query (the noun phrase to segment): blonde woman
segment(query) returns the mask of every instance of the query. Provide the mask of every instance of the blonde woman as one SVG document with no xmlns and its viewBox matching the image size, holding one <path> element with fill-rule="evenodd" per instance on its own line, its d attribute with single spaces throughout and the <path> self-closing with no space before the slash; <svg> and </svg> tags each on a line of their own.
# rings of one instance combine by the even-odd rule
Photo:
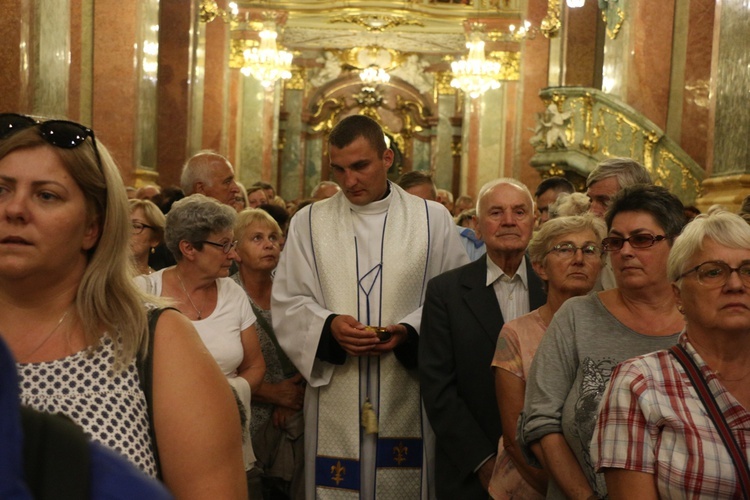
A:
<svg viewBox="0 0 750 500">
<path fill-rule="evenodd" d="M 128 244 L 131 231 L 126 193 L 117 168 L 106 150 L 95 140 L 93 131 L 77 123 L 59 120 L 41 121 L 13 113 L 0 115 L 0 313 L 0 330 L 18 362 L 22 403 L 42 411 L 63 413 L 81 426 L 90 438 L 116 450 L 152 476 L 158 469 L 166 485 L 177 498 L 244 498 L 246 494 L 241 457 L 239 421 L 230 390 L 189 321 L 175 311 L 164 311 L 150 336 L 144 295 L 133 285 Z M 152 360 L 152 407 L 148 407 L 144 389 L 139 385 L 138 366 L 148 353 Z"/>
<path fill-rule="evenodd" d="M 130 211 L 130 221 L 132 230 L 130 238 L 130 247 L 137 274 L 150 274 L 155 271 L 148 264 L 149 255 L 154 253 L 155 249 L 163 241 L 166 218 L 159 208 L 150 200 L 133 199 L 129 201 Z"/>
</svg>

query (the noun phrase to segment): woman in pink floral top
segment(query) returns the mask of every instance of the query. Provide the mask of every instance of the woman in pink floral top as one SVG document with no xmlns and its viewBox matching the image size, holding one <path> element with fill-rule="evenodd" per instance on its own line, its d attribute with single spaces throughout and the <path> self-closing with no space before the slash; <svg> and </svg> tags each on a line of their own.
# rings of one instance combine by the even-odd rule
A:
<svg viewBox="0 0 750 500">
<path fill-rule="evenodd" d="M 573 216 L 550 220 L 536 233 L 529 246 L 529 254 L 534 270 L 547 284 L 548 302 L 538 309 L 505 324 L 500 333 L 493 362 L 498 403 L 504 431 L 498 446 L 498 457 L 489 488 L 490 495 L 495 499 L 521 498 L 526 499 L 543 498 L 546 490 L 546 475 L 544 470 L 527 465 L 516 442 L 516 424 L 524 403 L 525 381 L 537 347 L 554 313 L 568 298 L 588 293 L 595 284 L 602 264 L 601 255 L 601 239 L 606 235 L 606 228 L 603 221 L 592 216 Z"/>
</svg>

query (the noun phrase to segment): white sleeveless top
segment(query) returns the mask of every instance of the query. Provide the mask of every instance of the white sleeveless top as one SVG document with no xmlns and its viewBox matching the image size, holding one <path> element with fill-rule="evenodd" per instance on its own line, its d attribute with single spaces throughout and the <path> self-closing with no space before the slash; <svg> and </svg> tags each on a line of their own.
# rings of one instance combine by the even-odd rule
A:
<svg viewBox="0 0 750 500">
<path fill-rule="evenodd" d="M 155 460 L 149 430 L 149 423 L 145 396 L 139 385 L 139 379 L 135 359 L 121 373 L 113 374 L 111 370 L 114 360 L 113 340 L 105 336 L 98 347 L 92 351 L 84 350 L 64 358 L 47 362 L 23 364 L 17 363 L 21 393 L 21 404 L 46 413 L 62 413 L 80 426 L 89 438 L 106 446 L 124 456 L 141 469 L 152 476 L 156 475 Z"/>
</svg>

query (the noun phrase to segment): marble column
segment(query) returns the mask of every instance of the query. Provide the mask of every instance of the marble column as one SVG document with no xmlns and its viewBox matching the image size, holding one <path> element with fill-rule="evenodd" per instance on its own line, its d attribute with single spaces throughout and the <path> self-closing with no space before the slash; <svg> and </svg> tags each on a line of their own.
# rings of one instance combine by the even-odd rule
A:
<svg viewBox="0 0 750 500">
<path fill-rule="evenodd" d="M 194 64 L 193 54 L 195 26 L 197 22 L 193 2 L 189 2 L 191 7 L 187 9 L 185 0 L 161 0 L 159 15 L 159 42 L 157 94 L 159 104 L 157 118 L 157 161 L 160 185 L 179 185 L 181 168 L 189 153 L 189 131 L 193 68 Z"/>
<path fill-rule="evenodd" d="M 305 190 L 302 160 L 305 156 L 304 126 L 302 119 L 302 112 L 304 108 L 304 81 L 301 70 L 291 82 L 286 84 L 284 92 L 284 107 L 286 119 L 279 123 L 283 126 L 285 139 L 280 161 L 277 191 L 284 200 L 291 200 L 308 197 L 309 191 Z"/>
<path fill-rule="evenodd" d="M 714 29 L 713 62 L 710 99 L 709 144 L 711 144 L 707 165 L 710 178 L 703 182 L 703 195 L 697 199 L 697 205 L 702 211 L 716 203 L 721 204 L 734 211 L 738 209 L 742 200 L 750 191 L 750 115 L 747 111 L 747 101 L 750 94 L 750 52 L 747 48 L 747 42 L 750 38 L 750 11 L 747 0 L 723 0 L 716 3 L 716 13 Z"/>
<path fill-rule="evenodd" d="M 0 38 L 3 42 L 0 46 L 0 65 L 3 69 L 0 73 L 0 86 L 3 90 L 3 97 L 0 101 L 0 112 L 14 112 L 27 113 L 32 111 L 29 88 L 30 70 L 29 66 L 31 42 L 31 18 L 32 14 L 29 2 L 5 2 L 3 6 L 3 14 L 0 18 Z"/>
</svg>

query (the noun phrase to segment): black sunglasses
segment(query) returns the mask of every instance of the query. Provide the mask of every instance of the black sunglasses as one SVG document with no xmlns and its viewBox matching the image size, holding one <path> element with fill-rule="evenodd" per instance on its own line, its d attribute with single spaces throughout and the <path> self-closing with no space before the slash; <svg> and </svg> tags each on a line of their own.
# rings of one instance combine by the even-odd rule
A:
<svg viewBox="0 0 750 500">
<path fill-rule="evenodd" d="M 73 149 L 84 143 L 87 137 L 91 138 L 94 152 L 99 170 L 103 171 L 101 159 L 98 150 L 94 132 L 90 129 L 80 124 L 65 120 L 55 120 L 39 121 L 29 116 L 12 113 L 1 113 L 0 118 L 0 141 L 5 139 L 16 133 L 31 127 L 38 126 L 40 135 L 46 142 L 53 146 L 64 149 Z"/>
</svg>

